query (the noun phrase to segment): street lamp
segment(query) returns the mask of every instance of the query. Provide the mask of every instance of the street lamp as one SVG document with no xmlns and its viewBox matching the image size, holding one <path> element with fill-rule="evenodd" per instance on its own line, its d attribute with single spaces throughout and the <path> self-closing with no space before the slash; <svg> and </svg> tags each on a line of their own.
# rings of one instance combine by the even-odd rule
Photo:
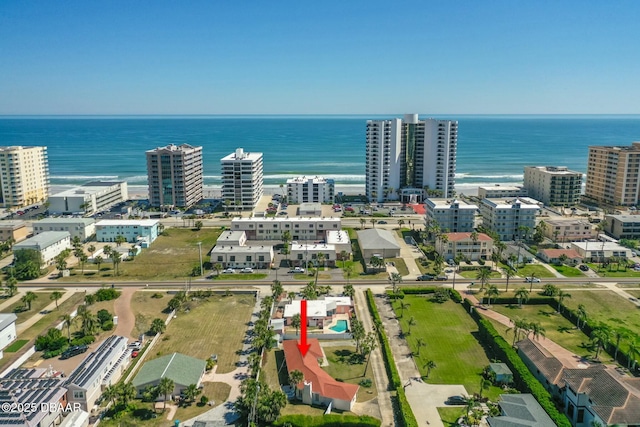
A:
<svg viewBox="0 0 640 427">
<path fill-rule="evenodd" d="M 201 248 L 202 242 L 197 242 L 197 243 L 199 247 L 199 254 L 200 268 L 201 276 L 203 276 L 203 266 L 202 253 Z"/>
</svg>

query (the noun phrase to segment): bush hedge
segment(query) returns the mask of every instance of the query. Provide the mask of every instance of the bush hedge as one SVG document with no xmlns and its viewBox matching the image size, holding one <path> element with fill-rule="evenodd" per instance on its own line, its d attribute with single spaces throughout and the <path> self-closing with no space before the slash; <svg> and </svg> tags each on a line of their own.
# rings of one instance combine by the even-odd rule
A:
<svg viewBox="0 0 640 427">
<path fill-rule="evenodd" d="M 467 312 L 471 311 L 471 315 L 478 325 L 481 339 L 489 344 L 498 357 L 506 363 L 512 371 L 514 375 L 514 382 L 519 390 L 531 393 L 555 423 L 559 427 L 571 427 L 571 424 L 566 416 L 557 409 L 551 395 L 533 375 L 517 353 L 509 343 L 500 335 L 489 321 L 485 319 L 475 310 L 468 310 L 474 305 L 466 298 L 464 302 Z"/>
<path fill-rule="evenodd" d="M 120 292 L 113 288 L 100 288 L 95 294 L 97 302 L 98 301 L 106 301 L 116 299 L 120 296 Z"/>
<path fill-rule="evenodd" d="M 400 289 L 404 294 L 413 295 L 430 294 L 435 293 L 436 289 L 442 288 L 440 287 L 433 286 L 431 287 L 401 287 Z M 462 301 L 462 296 L 458 291 L 453 289 L 449 289 L 451 298 L 454 302 L 461 303 Z"/>
<path fill-rule="evenodd" d="M 274 426 L 310 427 L 339 427 L 343 426 L 348 427 L 380 427 L 381 421 L 375 418 L 368 416 L 340 415 L 334 414 L 328 415 L 315 416 L 301 415 L 288 415 L 279 417 L 277 421 L 272 424 Z"/>
<path fill-rule="evenodd" d="M 394 401 L 394 417 L 403 427 L 417 427 L 418 425 L 412 410 L 406 397 L 398 371 L 394 361 L 393 354 L 387 337 L 383 327 L 376 327 L 385 365 L 391 388 L 396 391 L 396 397 Z M 382 325 L 381 319 L 375 304 L 374 296 L 371 290 L 368 288 L 366 292 L 368 307 L 375 325 Z"/>
</svg>

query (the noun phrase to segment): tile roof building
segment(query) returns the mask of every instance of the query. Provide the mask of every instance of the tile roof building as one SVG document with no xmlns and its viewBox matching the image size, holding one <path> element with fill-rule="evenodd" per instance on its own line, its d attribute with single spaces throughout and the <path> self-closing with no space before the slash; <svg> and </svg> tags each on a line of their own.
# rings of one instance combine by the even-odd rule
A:
<svg viewBox="0 0 640 427">
<path fill-rule="evenodd" d="M 289 374 L 296 369 L 304 374 L 304 380 L 297 386 L 296 395 L 305 404 L 327 406 L 331 403 L 333 409 L 351 411 L 355 402 L 359 386 L 352 384 L 337 381 L 321 368 L 317 360 L 325 357 L 317 339 L 312 339 L 308 341 L 311 346 L 304 358 L 298 349 L 296 340 L 287 340 L 283 342 L 283 348 Z"/>
</svg>

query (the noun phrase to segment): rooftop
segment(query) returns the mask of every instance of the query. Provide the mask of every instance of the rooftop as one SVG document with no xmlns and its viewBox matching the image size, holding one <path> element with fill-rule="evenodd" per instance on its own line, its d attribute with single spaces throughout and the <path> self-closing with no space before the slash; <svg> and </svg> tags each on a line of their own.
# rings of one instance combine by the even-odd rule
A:
<svg viewBox="0 0 640 427">
<path fill-rule="evenodd" d="M 481 203 L 500 209 L 514 209 L 518 204 L 520 209 L 524 209 L 539 210 L 540 208 L 536 201 L 534 199 L 523 197 L 519 197 L 515 198 L 497 198 L 483 199 Z"/>
<path fill-rule="evenodd" d="M 0 331 L 4 330 L 5 328 L 13 323 L 17 321 L 17 316 L 13 313 L 0 313 Z"/>
<path fill-rule="evenodd" d="M 106 191 L 111 189 L 115 186 L 126 185 L 126 181 L 93 181 L 86 184 L 68 189 L 55 194 L 51 195 L 51 197 L 69 197 L 76 196 L 89 195 L 98 193 Z"/>
<path fill-rule="evenodd" d="M 358 239 L 360 247 L 364 249 L 400 249 L 400 247 L 396 241 L 393 232 L 386 230 L 373 228 L 364 230 L 357 231 Z"/>
<path fill-rule="evenodd" d="M 470 204 L 462 200 L 455 199 L 435 198 L 426 198 L 425 201 L 425 205 L 431 206 L 432 208 L 445 209 L 449 209 L 453 208 L 471 210 L 477 210 L 478 206 L 474 204 Z"/>
<path fill-rule="evenodd" d="M 40 248 L 45 248 L 66 238 L 70 238 L 70 233 L 66 231 L 46 231 L 25 240 L 14 245 L 14 249 L 19 249 L 23 247 L 32 247 L 36 246 Z"/>
<path fill-rule="evenodd" d="M 326 317 L 329 310 L 334 310 L 338 305 L 347 306 L 351 306 L 352 302 L 350 297 L 326 297 L 321 300 L 307 300 L 307 313 L 308 317 Z M 292 317 L 297 314 L 300 314 L 301 300 L 293 300 L 292 302 L 285 305 L 284 316 L 286 318 Z"/>
<path fill-rule="evenodd" d="M 183 152 L 198 150 L 202 150 L 202 146 L 194 146 L 184 143 L 180 145 L 170 144 L 163 147 L 159 147 L 151 150 L 146 151 L 146 153 L 150 153 L 165 152 L 172 152 L 185 151 Z"/>
<path fill-rule="evenodd" d="M 304 176 L 298 176 L 300 177 L 291 178 L 287 180 L 287 184 L 298 184 L 307 183 L 310 181 L 315 184 L 332 183 L 335 181 L 332 179 L 327 179 L 323 177 L 319 176 L 308 176 L 310 177 Z"/>
<path fill-rule="evenodd" d="M 612 218 L 622 222 L 640 222 L 640 213 L 633 215 L 629 214 L 611 215 L 606 215 L 606 217 Z"/>
<path fill-rule="evenodd" d="M 357 393 L 359 386 L 337 381 L 321 368 L 318 363 L 318 358 L 324 358 L 321 348 L 317 339 L 309 339 L 308 341 L 311 346 L 304 358 L 298 349 L 296 340 L 285 340 L 283 343 L 283 348 L 289 374 L 295 370 L 301 371 L 304 376 L 304 382 L 298 385 L 299 390 L 304 388 L 304 383 L 311 383 L 313 391 L 325 397 L 338 399 L 346 401 L 352 401 Z"/>
<path fill-rule="evenodd" d="M 26 222 L 21 220 L 3 220 L 1 221 L 0 222 L 0 229 L 5 229 L 10 228 L 14 230 L 20 228 L 24 227 L 26 226 Z"/>
<path fill-rule="evenodd" d="M 583 242 L 572 242 L 570 244 L 583 250 L 589 250 L 593 251 L 596 250 L 603 251 L 612 250 L 619 251 L 623 251 L 627 252 L 632 250 L 618 244 L 618 243 L 606 241 L 607 242 L 597 241 L 587 241 Z"/>
<path fill-rule="evenodd" d="M 531 394 L 504 394 L 500 396 L 499 404 L 503 415 L 496 417 L 488 417 L 487 421 L 490 427 L 543 427 L 554 426 L 555 424 L 545 411 Z"/>
<path fill-rule="evenodd" d="M 559 258 L 563 255 L 566 255 L 568 259 L 573 259 L 582 258 L 582 256 L 576 251 L 572 249 L 543 249 L 538 252 L 545 254 L 549 259 Z"/>
<path fill-rule="evenodd" d="M 532 169 L 536 169 L 543 172 L 554 175 L 578 175 L 582 176 L 582 172 L 571 171 L 565 166 L 528 166 L 530 167 L 525 167 L 525 171 L 528 168 Z"/>
<path fill-rule="evenodd" d="M 95 223 L 95 219 L 91 218 L 63 218 L 61 217 L 55 218 L 46 218 L 38 221 L 33 224 L 37 224 L 75 224 L 82 223 L 86 226 L 90 225 Z"/>
<path fill-rule="evenodd" d="M 139 387 L 153 382 L 166 377 L 174 381 L 174 383 L 187 386 L 193 384 L 199 384 L 203 373 L 206 367 L 205 361 L 176 352 L 172 354 L 166 355 L 146 362 L 135 377 L 132 382 L 135 387 Z"/>
<path fill-rule="evenodd" d="M 444 233 L 448 237 L 448 241 L 453 242 L 468 240 L 472 239 L 472 234 L 474 233 L 468 232 L 457 232 L 453 233 Z M 477 233 L 477 240 L 480 242 L 484 241 L 488 242 L 494 240 L 487 235 L 483 233 Z"/>
<path fill-rule="evenodd" d="M 137 220 L 133 220 L 116 219 L 112 220 L 101 220 L 95 224 L 97 227 L 116 226 L 132 226 L 151 227 L 159 223 L 159 220 L 153 219 Z"/>
<path fill-rule="evenodd" d="M 67 384 L 72 384 L 80 388 L 86 389 L 102 374 L 106 374 L 106 368 L 111 366 L 112 362 L 121 356 L 119 349 L 126 348 L 126 344 L 128 339 L 122 336 L 113 335 L 109 337 L 101 343 L 99 347 L 85 358 L 81 364 L 71 373 L 67 380 Z"/>
<path fill-rule="evenodd" d="M 248 161 L 256 161 L 262 158 L 263 153 L 255 152 L 246 152 L 241 148 L 237 148 L 235 151 L 221 159 L 221 162 L 231 162 L 240 160 L 241 161 L 245 160 Z"/>
<path fill-rule="evenodd" d="M 350 239 L 347 231 L 341 230 L 329 230 L 326 234 L 326 240 L 328 244 L 332 245 L 350 243 Z"/>
</svg>

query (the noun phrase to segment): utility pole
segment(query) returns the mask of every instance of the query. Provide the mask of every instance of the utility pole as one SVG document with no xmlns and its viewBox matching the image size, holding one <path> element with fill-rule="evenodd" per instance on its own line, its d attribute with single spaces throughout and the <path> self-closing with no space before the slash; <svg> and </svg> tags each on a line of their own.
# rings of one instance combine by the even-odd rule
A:
<svg viewBox="0 0 640 427">
<path fill-rule="evenodd" d="M 203 267 L 202 252 L 201 250 L 202 242 L 197 242 L 197 243 L 199 247 L 199 252 L 200 270 L 200 276 L 202 277 L 204 274 Z"/>
</svg>

